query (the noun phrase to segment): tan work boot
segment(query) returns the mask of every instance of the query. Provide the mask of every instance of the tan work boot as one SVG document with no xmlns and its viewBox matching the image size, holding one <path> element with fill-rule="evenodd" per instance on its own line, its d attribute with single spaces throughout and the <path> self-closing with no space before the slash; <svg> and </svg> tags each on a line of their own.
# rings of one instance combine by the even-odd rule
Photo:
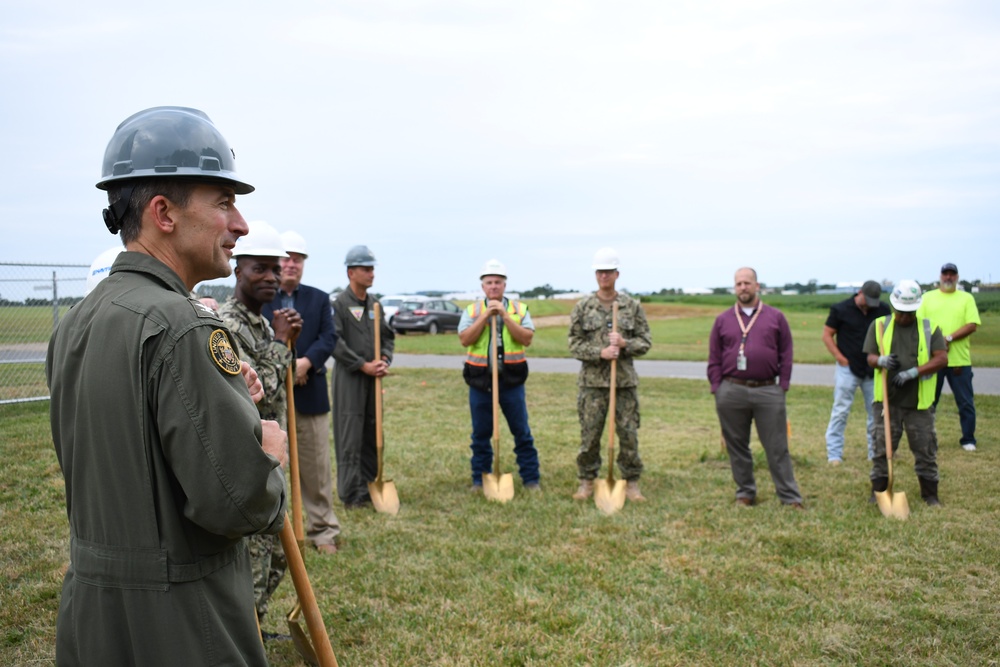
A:
<svg viewBox="0 0 1000 667">
<path fill-rule="evenodd" d="M 645 502 L 647 499 L 642 494 L 639 488 L 638 481 L 636 480 L 627 481 L 626 488 L 626 499 L 633 502 Z"/>
<path fill-rule="evenodd" d="M 575 500 L 585 500 L 589 498 L 593 495 L 594 487 L 594 481 L 589 479 L 581 479 L 579 489 L 571 496 Z"/>
</svg>

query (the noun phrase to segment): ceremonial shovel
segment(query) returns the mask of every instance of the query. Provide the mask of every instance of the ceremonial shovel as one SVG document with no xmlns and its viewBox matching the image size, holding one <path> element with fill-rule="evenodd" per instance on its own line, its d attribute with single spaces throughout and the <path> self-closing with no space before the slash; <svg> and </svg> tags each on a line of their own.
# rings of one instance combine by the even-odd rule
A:
<svg viewBox="0 0 1000 667">
<path fill-rule="evenodd" d="M 499 412 L 499 380 L 497 362 L 497 329 L 495 316 L 490 316 L 491 330 L 490 361 L 492 369 L 492 401 L 493 423 L 493 449 L 494 453 L 493 472 L 482 474 L 483 490 L 484 494 L 487 499 L 499 502 L 507 502 L 512 499 L 514 494 L 513 479 L 510 473 L 500 474 Z"/>
<path fill-rule="evenodd" d="M 376 479 L 368 484 L 369 492 L 373 505 L 378 512 L 394 515 L 398 513 L 400 504 L 395 485 L 391 480 L 382 480 L 384 443 L 382 409 L 382 386 L 380 377 L 375 377 L 376 442 L 377 454 L 377 474 Z M 375 361 L 381 360 L 380 327 L 382 319 L 380 304 L 376 302 L 374 306 L 375 330 L 374 335 Z"/>
<path fill-rule="evenodd" d="M 610 395 L 608 414 L 609 430 L 608 461 L 608 475 L 606 479 L 597 479 L 594 496 L 596 506 L 604 513 L 608 515 L 618 512 L 624 505 L 626 497 L 626 480 L 614 480 L 614 447 L 616 412 L 616 402 L 617 358 L 611 360 Z M 613 314 L 612 332 L 617 333 L 617 324 L 618 304 L 616 300 L 613 305 Z"/>
<path fill-rule="evenodd" d="M 339 667 L 318 606 L 291 523 L 287 515 L 280 536 L 288 567 L 298 599 L 297 603 L 287 617 L 289 627 L 296 649 L 309 664 L 325 667 Z M 298 618 L 300 614 L 305 616 L 306 623 L 312 642 L 311 646 L 299 624 Z"/>
<path fill-rule="evenodd" d="M 901 520 L 907 519 L 910 512 L 905 492 L 893 494 L 893 452 L 888 390 L 887 369 L 881 371 L 883 400 L 882 404 L 884 425 L 886 458 L 888 470 L 888 484 L 886 490 L 875 493 L 877 505 L 884 516 L 897 518 Z M 878 330 L 878 343 L 880 354 L 884 354 L 883 345 L 884 326 L 879 321 Z"/>
</svg>

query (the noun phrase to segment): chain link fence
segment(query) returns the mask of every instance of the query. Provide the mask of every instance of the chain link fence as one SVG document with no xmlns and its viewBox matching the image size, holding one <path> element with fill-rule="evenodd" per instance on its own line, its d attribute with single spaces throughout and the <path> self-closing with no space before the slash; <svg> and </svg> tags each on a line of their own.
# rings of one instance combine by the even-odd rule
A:
<svg viewBox="0 0 1000 667">
<path fill-rule="evenodd" d="M 55 326 L 68 310 L 84 296 L 89 265 L 69 264 L 33 264 L 0 262 L 0 404 L 47 399 L 48 393 L 44 373 L 44 365 L 48 341 Z"/>
</svg>

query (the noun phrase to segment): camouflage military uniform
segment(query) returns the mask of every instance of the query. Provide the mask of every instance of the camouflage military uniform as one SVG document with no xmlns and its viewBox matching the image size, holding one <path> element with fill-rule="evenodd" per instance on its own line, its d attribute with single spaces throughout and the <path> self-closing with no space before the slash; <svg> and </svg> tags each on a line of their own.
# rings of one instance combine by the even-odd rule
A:
<svg viewBox="0 0 1000 667">
<path fill-rule="evenodd" d="M 577 460 L 579 479 L 594 479 L 598 474 L 601 464 L 601 440 L 609 407 L 611 362 L 600 358 L 601 350 L 608 346 L 612 325 L 612 309 L 601 304 L 595 293 L 577 303 L 572 312 L 568 341 L 571 354 L 582 362 L 578 380 L 578 411 L 581 427 L 581 445 Z M 618 332 L 628 342 L 618 356 L 616 375 L 616 441 L 618 448 L 618 461 L 621 477 L 627 480 L 638 480 L 644 468 L 638 451 L 637 431 L 641 423 L 637 394 L 638 377 L 633 364 L 633 357 L 645 354 L 652 345 L 648 323 L 638 301 L 620 292 L 617 297 L 618 307 Z"/>
<path fill-rule="evenodd" d="M 292 352 L 286 345 L 274 341 L 274 333 L 267 319 L 261 315 L 255 315 L 241 303 L 230 297 L 219 309 L 219 315 L 229 329 L 238 345 L 240 358 L 246 360 L 258 374 L 264 390 L 264 396 L 257 406 L 261 419 L 277 420 L 283 429 L 287 429 L 287 400 L 285 390 L 287 368 L 294 360 Z"/>
<path fill-rule="evenodd" d="M 288 365 L 294 362 L 292 351 L 285 345 L 274 341 L 274 332 L 266 318 L 253 313 L 243 304 L 231 297 L 219 308 L 219 315 L 229 329 L 239 349 L 237 354 L 256 370 L 264 389 L 264 396 L 257 405 L 261 419 L 277 420 L 283 429 L 287 429 L 287 402 L 285 382 Z M 284 577 L 287 565 L 278 535 L 256 534 L 247 538 L 252 564 L 255 603 L 259 619 L 263 618 L 267 611 L 269 598 Z"/>
</svg>

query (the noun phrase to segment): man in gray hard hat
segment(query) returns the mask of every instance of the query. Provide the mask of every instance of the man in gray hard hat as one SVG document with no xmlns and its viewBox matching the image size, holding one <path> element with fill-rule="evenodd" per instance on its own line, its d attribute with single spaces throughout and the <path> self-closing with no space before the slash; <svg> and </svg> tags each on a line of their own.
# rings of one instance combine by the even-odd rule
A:
<svg viewBox="0 0 1000 667">
<path fill-rule="evenodd" d="M 264 398 L 256 404 L 262 419 L 277 421 L 283 429 L 287 429 L 287 400 L 285 382 L 287 368 L 295 362 L 288 341 L 294 344 L 302 325 L 301 316 L 292 308 L 276 310 L 271 324 L 261 313 L 263 305 L 272 301 L 278 289 L 281 271 L 280 259 L 286 256 L 278 232 L 263 220 L 249 223 L 249 233 L 237 241 L 234 251 L 236 282 L 234 294 L 219 307 L 218 313 L 234 338 L 237 353 L 256 370 L 264 389 Z M 284 577 L 287 566 L 281 543 L 276 534 L 251 535 L 247 540 L 252 562 L 255 605 L 259 622 L 263 621 L 272 595 Z M 265 631 L 264 638 L 272 635 Z"/>
<path fill-rule="evenodd" d="M 524 385 L 529 373 L 525 350 L 533 341 L 534 327 L 527 307 L 523 302 L 505 297 L 507 269 L 500 261 L 492 259 L 486 262 L 479 273 L 484 297 L 469 305 L 463 313 L 458 326 L 459 339 L 467 354 L 462 374 L 469 388 L 469 398 L 472 423 L 471 450 L 472 492 L 482 493 L 482 474 L 492 473 L 493 453 L 491 442 L 493 427 L 492 371 L 489 365 L 491 338 L 490 318 L 497 318 L 497 332 L 499 388 L 498 402 L 515 442 L 514 450 L 524 488 L 534 492 L 540 490 L 540 476 L 538 454 L 529 425 Z"/>
<path fill-rule="evenodd" d="M 619 442 L 617 460 L 622 478 L 626 480 L 626 498 L 634 502 L 646 501 L 639 488 L 639 481 L 643 468 L 638 449 L 639 407 L 637 390 L 638 376 L 634 368 L 633 358 L 645 354 L 652 344 L 648 322 L 638 300 L 616 290 L 620 262 L 618 252 L 611 248 L 602 248 L 595 254 L 592 264 L 599 290 L 577 303 L 572 310 L 568 340 L 570 352 L 582 363 L 578 378 L 578 412 L 581 428 L 581 444 L 577 458 L 579 486 L 572 498 L 583 501 L 593 495 L 594 481 L 601 467 L 601 439 L 609 410 L 612 360 L 616 365 L 616 413 L 613 417 Z M 618 308 L 617 330 L 613 330 L 613 311 L 616 304 Z"/>
<path fill-rule="evenodd" d="M 231 251 L 248 226 L 235 206 L 235 197 L 254 190 L 235 173 L 234 151 L 202 111 L 180 107 L 157 107 L 134 114 L 119 125 L 107 148 L 98 187 L 109 193 L 104 225 L 126 245 L 104 280 L 60 322 L 50 341 L 46 362 L 53 440 L 64 478 L 70 532 L 69 565 L 64 578 L 56 629 L 57 665 L 267 665 L 254 616 L 250 560 L 243 536 L 279 533 L 284 522 L 286 437 L 276 421 L 261 420 L 248 387 L 251 370 L 237 355 L 232 337 L 216 314 L 189 295 L 198 282 L 231 275 Z"/>
<path fill-rule="evenodd" d="M 334 300 L 333 317 L 338 337 L 334 350 L 333 400 L 334 418 L 333 428 L 337 469 L 337 494 L 347 509 L 371 507 L 371 500 L 367 485 L 377 477 L 375 394 L 375 378 L 387 375 L 394 349 L 394 334 L 382 315 L 376 323 L 373 309 L 377 299 L 368 292 L 374 281 L 375 257 L 366 245 L 357 245 L 348 250 L 345 260 L 349 285 Z M 380 327 L 380 357 L 375 359 L 374 341 L 375 325 Z"/>
</svg>

